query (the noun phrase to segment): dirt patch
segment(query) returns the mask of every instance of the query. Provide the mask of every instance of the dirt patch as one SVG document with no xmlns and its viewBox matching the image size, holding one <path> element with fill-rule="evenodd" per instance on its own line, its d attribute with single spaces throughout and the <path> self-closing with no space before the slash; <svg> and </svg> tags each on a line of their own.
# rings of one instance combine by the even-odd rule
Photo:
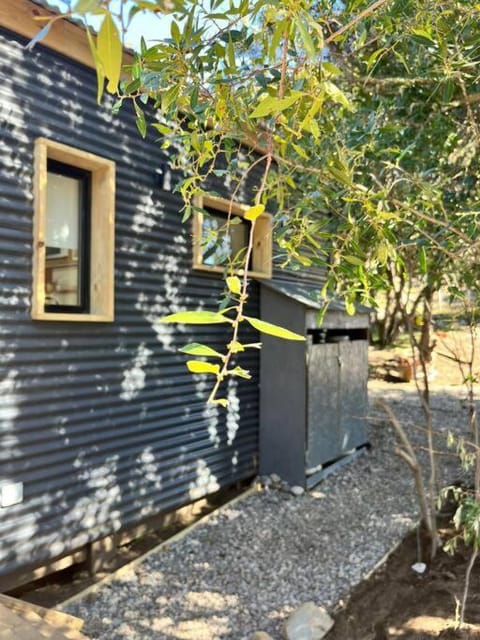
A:
<svg viewBox="0 0 480 640">
<path fill-rule="evenodd" d="M 462 385 L 466 375 L 468 375 L 468 369 L 466 364 L 469 360 L 473 351 L 475 355 L 473 369 L 474 374 L 480 377 L 480 334 L 475 336 L 472 342 L 472 337 L 468 329 L 445 332 L 439 331 L 434 334 L 435 346 L 432 355 L 432 361 L 429 371 L 429 381 L 433 387 L 439 386 Z M 369 360 L 370 378 L 377 381 L 381 381 L 387 384 L 395 383 L 392 379 L 388 379 L 389 368 L 386 363 L 397 358 L 401 358 L 412 361 L 412 352 L 406 338 L 398 347 L 381 350 L 374 347 L 369 347 Z M 404 385 L 415 387 L 413 379 L 409 382 L 400 382 Z M 463 374 L 457 361 L 463 361 Z"/>
<path fill-rule="evenodd" d="M 480 571 L 473 570 L 466 614 L 466 619 L 472 623 L 461 630 L 455 628 L 455 616 L 458 602 L 462 600 L 466 568 L 470 559 L 470 550 L 462 548 L 453 556 L 446 554 L 442 549 L 423 575 L 418 575 L 412 568 L 418 557 L 418 542 L 416 533 L 412 533 L 377 571 L 354 590 L 346 604 L 341 605 L 336 614 L 334 629 L 327 635 L 327 640 L 387 640 L 400 638 L 404 640 L 418 640 L 434 638 L 451 639 L 480 639 L 480 625 L 474 623 L 480 621 Z"/>
</svg>

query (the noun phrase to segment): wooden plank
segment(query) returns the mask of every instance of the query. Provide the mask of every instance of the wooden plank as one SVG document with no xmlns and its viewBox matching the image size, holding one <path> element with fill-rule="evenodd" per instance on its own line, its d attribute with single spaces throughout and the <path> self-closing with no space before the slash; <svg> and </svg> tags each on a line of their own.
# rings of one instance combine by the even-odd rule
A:
<svg viewBox="0 0 480 640">
<path fill-rule="evenodd" d="M 45 638 L 49 640 L 88 640 L 88 638 L 77 630 L 59 627 L 54 626 L 45 622 L 34 611 L 25 612 L 21 615 L 17 614 L 9 608 L 0 603 L 0 638 L 3 640 L 42 640 Z"/>
<path fill-rule="evenodd" d="M 40 566 L 25 570 L 20 570 L 4 576 L 0 576 L 0 592 L 11 590 L 21 585 L 37 580 L 55 572 L 60 571 L 73 565 L 81 563 L 86 561 L 87 555 L 86 550 L 82 549 Z"/>
<path fill-rule="evenodd" d="M 56 20 L 46 37 L 42 40 L 41 44 L 90 68 L 95 68 L 85 31 L 82 27 L 66 20 Z M 33 38 L 47 22 L 43 21 L 37 18 L 46 16 L 50 17 L 56 14 L 28 0 L 0 0 L 0 22 L 1 26 L 29 39 Z M 133 59 L 130 54 L 124 52 L 124 64 L 130 64 Z"/>
<path fill-rule="evenodd" d="M 82 619 L 70 615 L 62 612 L 51 609 L 47 609 L 41 606 L 30 603 L 8 596 L 4 594 L 0 594 L 0 604 L 10 609 L 19 615 L 23 613 L 33 612 L 46 622 L 58 627 L 63 626 L 78 631 L 82 628 L 84 623 Z"/>
</svg>

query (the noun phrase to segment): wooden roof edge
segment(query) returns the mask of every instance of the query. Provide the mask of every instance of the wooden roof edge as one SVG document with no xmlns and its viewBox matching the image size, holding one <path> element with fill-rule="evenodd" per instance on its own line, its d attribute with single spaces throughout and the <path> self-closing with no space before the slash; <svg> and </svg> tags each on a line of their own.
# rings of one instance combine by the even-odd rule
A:
<svg viewBox="0 0 480 640">
<path fill-rule="evenodd" d="M 26 38 L 32 39 L 47 23 L 43 20 L 38 20 L 39 17 L 52 17 L 59 14 L 52 9 L 48 8 L 44 2 L 39 3 L 32 0 L 0 0 L 0 26 Z M 85 33 L 84 27 L 69 20 L 63 19 L 55 21 L 47 35 L 41 40 L 40 44 L 77 62 L 94 70 L 95 66 Z M 132 62 L 132 54 L 124 52 L 124 63 Z"/>
</svg>

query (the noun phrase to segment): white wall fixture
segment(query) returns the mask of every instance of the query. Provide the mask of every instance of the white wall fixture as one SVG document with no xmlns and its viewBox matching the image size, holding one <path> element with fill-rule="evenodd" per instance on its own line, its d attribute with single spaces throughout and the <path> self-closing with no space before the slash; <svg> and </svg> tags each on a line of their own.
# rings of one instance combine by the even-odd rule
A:
<svg viewBox="0 0 480 640">
<path fill-rule="evenodd" d="M 0 508 L 9 507 L 19 503 L 23 502 L 23 483 L 21 482 L 0 481 Z"/>
</svg>

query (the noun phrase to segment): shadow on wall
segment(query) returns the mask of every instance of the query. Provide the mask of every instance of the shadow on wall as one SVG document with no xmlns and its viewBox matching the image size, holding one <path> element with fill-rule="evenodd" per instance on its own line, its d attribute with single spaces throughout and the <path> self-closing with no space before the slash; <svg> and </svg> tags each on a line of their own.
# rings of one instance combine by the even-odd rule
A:
<svg viewBox="0 0 480 640">
<path fill-rule="evenodd" d="M 155 323 L 158 316 L 186 307 L 212 305 L 222 289 L 221 279 L 204 280 L 190 270 L 190 229 L 179 225 L 179 199 L 156 188 L 146 167 L 154 166 L 160 151 L 150 143 L 140 140 L 128 112 L 113 120 L 109 98 L 101 110 L 84 87 L 95 84 L 94 74 L 80 67 L 68 68 L 54 55 L 37 47 L 32 54 L 0 37 L 2 87 L 0 145 L 0 213 L 6 229 L 0 240 L 0 275 L 4 284 L 0 299 L 0 480 L 23 482 L 24 502 L 0 510 L 0 577 L 22 567 L 44 563 L 160 511 L 173 508 L 217 490 L 227 476 L 235 479 L 253 466 L 251 458 L 242 460 L 239 442 L 240 399 L 237 380 L 229 380 L 227 392 L 230 403 L 228 411 L 204 405 L 209 386 L 203 377 L 190 375 L 176 349 L 194 338 L 189 329 Z M 117 183 L 116 322 L 110 325 L 30 321 L 32 210 L 32 154 L 34 139 L 41 136 L 99 153 L 98 140 L 104 145 L 103 154 L 117 161 Z M 28 85 L 31 77 L 36 78 L 35 91 Z"/>
</svg>

